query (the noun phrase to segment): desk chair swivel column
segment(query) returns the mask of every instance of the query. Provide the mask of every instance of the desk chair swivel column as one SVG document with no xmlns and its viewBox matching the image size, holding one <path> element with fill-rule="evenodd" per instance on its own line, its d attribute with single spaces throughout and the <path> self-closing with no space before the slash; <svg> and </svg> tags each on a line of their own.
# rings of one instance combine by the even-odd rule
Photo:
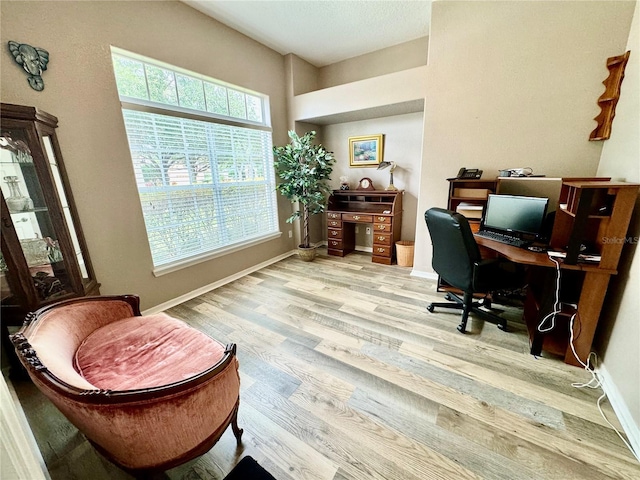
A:
<svg viewBox="0 0 640 480">
<path fill-rule="evenodd" d="M 499 259 L 483 259 L 468 222 L 466 218 L 458 213 L 439 208 L 431 208 L 425 212 L 425 220 L 431 237 L 433 248 L 432 267 L 447 284 L 464 292 L 463 298 L 451 292 L 446 293 L 445 299 L 456 303 L 430 303 L 426 309 L 432 313 L 435 307 L 462 309 L 462 320 L 457 328 L 460 332 L 465 333 L 468 317 L 471 312 L 497 324 L 501 330 L 506 330 L 506 320 L 491 312 L 480 308 L 491 305 L 483 301 L 473 302 L 473 296 L 477 293 L 485 293 L 508 288 L 516 288 L 522 286 L 524 276 L 515 263 Z"/>
</svg>

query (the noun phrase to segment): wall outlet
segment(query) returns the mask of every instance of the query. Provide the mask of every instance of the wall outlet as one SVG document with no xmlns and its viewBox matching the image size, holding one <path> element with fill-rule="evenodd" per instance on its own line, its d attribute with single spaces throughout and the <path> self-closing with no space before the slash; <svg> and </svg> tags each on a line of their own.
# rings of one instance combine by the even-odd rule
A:
<svg viewBox="0 0 640 480">
<path fill-rule="evenodd" d="M 371 227 L 366 227 L 366 231 L 365 229 L 367 235 L 370 235 L 371 233 Z"/>
<path fill-rule="evenodd" d="M 291 238 L 292 238 L 293 234 L 292 235 L 292 230 L 289 230 L 288 233 L 288 237 Z"/>
</svg>

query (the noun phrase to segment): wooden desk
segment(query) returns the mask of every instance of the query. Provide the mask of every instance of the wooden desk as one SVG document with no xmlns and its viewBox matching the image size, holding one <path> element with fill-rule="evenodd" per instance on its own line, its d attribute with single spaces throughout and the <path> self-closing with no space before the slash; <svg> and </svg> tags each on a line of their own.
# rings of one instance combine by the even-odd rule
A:
<svg viewBox="0 0 640 480">
<path fill-rule="evenodd" d="M 569 322 L 572 315 L 577 312 L 574 322 L 574 347 L 580 359 L 585 363 L 590 352 L 611 275 L 615 275 L 617 271 L 588 264 L 567 265 L 560 262 L 561 281 L 560 296 L 563 311 L 556 316 L 554 329 L 546 333 L 540 333 L 537 328 L 546 315 L 553 311 L 556 298 L 557 265 L 544 252 L 538 253 L 476 236 L 476 240 L 484 254 L 498 255 L 516 263 L 528 266 L 528 285 L 523 316 L 528 329 L 532 355 L 539 355 L 544 350 L 564 357 L 565 363 L 580 366 L 569 345 Z"/>
<path fill-rule="evenodd" d="M 373 245 L 372 262 L 391 265 L 395 258 L 394 244 L 400 240 L 402 217 L 402 205 L 403 191 L 377 191 L 335 190 L 329 198 L 327 212 L 328 255 L 344 256 L 355 249 L 355 225 L 364 223 L 373 225 Z"/>
<path fill-rule="evenodd" d="M 516 263 L 540 267 L 556 268 L 556 264 L 550 259 L 546 252 L 535 252 L 522 248 L 509 245 L 483 237 L 474 235 L 476 242 L 481 248 L 481 250 L 493 252 L 498 255 Z M 592 272 L 607 273 L 611 275 L 617 274 L 617 271 L 612 269 L 605 269 L 598 266 L 587 263 L 580 263 L 573 265 L 561 263 L 561 269 L 576 270 L 586 272 Z"/>
<path fill-rule="evenodd" d="M 574 346 L 578 357 L 585 363 L 590 352 L 611 276 L 616 275 L 621 252 L 626 240 L 627 231 L 640 185 L 631 183 L 614 182 L 601 178 L 563 178 L 550 243 L 553 250 L 564 251 L 566 255 L 560 266 L 561 278 L 559 293 L 562 311 L 555 316 L 555 326 L 548 332 L 540 333 L 538 328 L 543 319 L 554 310 L 556 297 L 557 265 L 544 253 L 537 253 L 478 237 L 477 242 L 481 247 L 514 262 L 528 266 L 528 285 L 524 311 L 524 317 L 529 333 L 532 354 L 537 355 L 543 350 L 563 356 L 566 363 L 579 365 L 570 347 L 570 319 L 575 315 L 573 326 Z M 599 254 L 599 263 L 585 264 L 579 262 L 580 252 L 584 247 Z"/>
</svg>

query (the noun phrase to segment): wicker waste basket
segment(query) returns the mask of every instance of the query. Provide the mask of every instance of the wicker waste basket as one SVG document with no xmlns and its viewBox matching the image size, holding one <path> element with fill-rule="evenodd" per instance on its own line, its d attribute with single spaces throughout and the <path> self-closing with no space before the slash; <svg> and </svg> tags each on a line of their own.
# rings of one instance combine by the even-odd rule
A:
<svg viewBox="0 0 640 480">
<path fill-rule="evenodd" d="M 414 249 L 415 242 L 411 241 L 399 241 L 395 243 L 396 247 L 397 263 L 400 266 L 413 267 Z"/>
</svg>

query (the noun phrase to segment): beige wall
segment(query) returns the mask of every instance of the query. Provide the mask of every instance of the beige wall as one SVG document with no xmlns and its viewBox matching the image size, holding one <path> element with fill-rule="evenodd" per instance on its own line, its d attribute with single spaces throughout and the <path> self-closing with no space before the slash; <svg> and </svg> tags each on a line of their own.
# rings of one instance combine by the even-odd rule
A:
<svg viewBox="0 0 640 480">
<path fill-rule="evenodd" d="M 427 71 L 426 65 L 410 69 L 344 84 L 335 87 L 313 91 L 293 97 L 289 109 L 295 120 L 317 122 L 319 118 L 324 122 L 329 118 L 334 123 L 386 116 L 423 110 L 425 93 L 425 83 Z M 394 113 L 382 113 L 389 108 L 395 109 Z M 334 118 L 352 117 L 345 120 L 338 121 Z M 375 117 L 369 116 L 371 111 L 376 111 Z"/>
<path fill-rule="evenodd" d="M 319 69 L 313 65 L 293 54 L 288 54 L 284 57 L 291 74 L 288 85 L 288 93 L 290 93 L 292 98 L 296 95 L 307 93 L 318 89 L 319 87 L 318 75 Z"/>
<path fill-rule="evenodd" d="M 428 37 L 422 37 L 415 40 L 390 47 L 335 63 L 318 69 L 318 82 L 319 88 L 326 88 L 382 75 L 421 66 L 427 64 Z"/>
<path fill-rule="evenodd" d="M 362 177 L 372 178 L 375 188 L 382 190 L 389 184 L 389 170 L 378 170 L 374 167 L 349 167 L 348 137 L 375 134 L 384 134 L 384 160 L 396 162 L 398 166 L 394 172 L 394 185 L 399 189 L 405 190 L 403 201 L 402 240 L 414 240 L 415 232 L 418 185 L 422 152 L 423 114 L 418 112 L 409 114 L 324 126 L 323 131 L 324 144 L 337 155 L 337 163 L 332 176 L 332 187 L 338 189 L 341 176 L 348 176 L 351 188 L 355 188 Z M 357 245 L 370 247 L 372 243 L 372 235 L 366 236 L 362 227 L 357 238 Z"/>
<path fill-rule="evenodd" d="M 429 49 L 428 78 L 425 111 L 424 151 L 418 212 L 423 212 L 430 207 L 446 205 L 448 184 L 444 179 L 455 175 L 460 166 L 482 168 L 486 178 L 495 178 L 498 170 L 507 167 L 532 167 L 535 173 L 551 176 L 583 176 L 596 174 L 602 146 L 600 142 L 588 142 L 588 136 L 597 124 L 592 120 L 599 111 L 595 101 L 603 91 L 602 81 L 608 73 L 603 67 L 606 58 L 621 53 L 625 46 L 633 8 L 632 2 L 458 2 L 433 2 Z M 431 248 L 416 248 L 416 271 L 431 272 Z M 430 245 L 423 219 L 417 218 L 416 239 L 418 245 Z"/>
<path fill-rule="evenodd" d="M 49 68 L 43 75 L 45 90 L 37 93 L 28 86 L 24 72 L 16 66 L 6 46 L 1 53 L 0 99 L 4 102 L 36 106 L 59 117 L 58 135 L 91 256 L 102 293 L 134 293 L 140 295 L 144 309 L 172 299 L 293 249 L 293 240 L 284 235 L 278 239 L 157 278 L 152 275 L 152 262 L 137 192 L 111 64 L 110 49 L 112 45 L 270 95 L 275 144 L 286 143 L 285 73 L 283 56 L 179 2 L 110 2 L 1 2 L 1 44 L 13 40 L 44 48 L 50 52 Z M 280 198 L 281 231 L 290 227 L 283 222 L 290 212 L 289 203 Z"/>
<path fill-rule="evenodd" d="M 637 204 L 628 234 L 629 240 L 623 251 L 619 268 L 619 275 L 612 280 L 602 321 L 599 336 L 607 341 L 600 342 L 599 351 L 603 356 L 603 363 L 627 407 L 636 431 L 636 449 L 640 454 L 640 323 L 637 318 L 640 307 L 640 253 L 638 249 L 638 238 L 640 238 L 640 199 Z M 637 1 L 632 26 L 626 47 L 631 53 L 625 72 L 620 98 L 612 126 L 611 138 L 604 142 L 602 155 L 598 169 L 598 174 L 640 183 L 640 141 L 638 135 L 640 131 L 640 52 L 637 48 L 640 44 L 640 5 Z"/>
</svg>

